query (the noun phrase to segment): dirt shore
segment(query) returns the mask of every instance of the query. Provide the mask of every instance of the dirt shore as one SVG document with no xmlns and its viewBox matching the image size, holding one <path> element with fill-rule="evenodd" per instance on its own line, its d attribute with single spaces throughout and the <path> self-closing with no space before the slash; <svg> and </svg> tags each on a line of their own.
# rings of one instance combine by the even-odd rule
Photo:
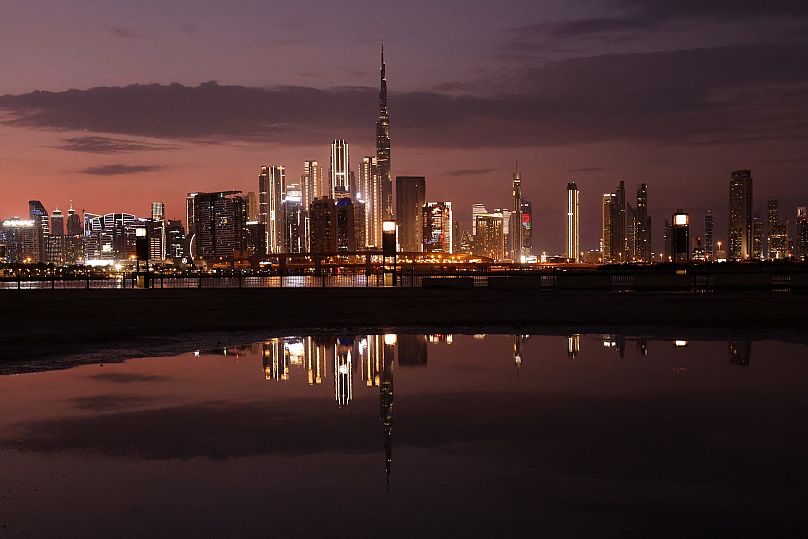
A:
<svg viewBox="0 0 808 539">
<path fill-rule="evenodd" d="M 667 328 L 692 331 L 711 330 L 759 338 L 783 332 L 797 334 L 808 330 L 807 294 L 752 293 L 712 294 L 568 292 L 530 290 L 448 289 L 319 289 L 285 289 L 17 290 L 0 292 L 0 361 L 58 361 L 79 355 L 105 357 L 116 354 L 127 357 L 195 348 L 194 342 L 209 346 L 219 343 L 243 342 L 289 331 L 316 333 L 355 329 L 466 328 L 498 327 L 548 332 L 553 328 L 570 328 L 585 332 L 598 328 Z"/>
</svg>

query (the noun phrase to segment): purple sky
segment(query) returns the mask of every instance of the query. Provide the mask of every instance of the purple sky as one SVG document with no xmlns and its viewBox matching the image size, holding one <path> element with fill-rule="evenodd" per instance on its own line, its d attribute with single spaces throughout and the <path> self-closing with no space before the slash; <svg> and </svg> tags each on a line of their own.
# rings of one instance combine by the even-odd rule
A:
<svg viewBox="0 0 808 539">
<path fill-rule="evenodd" d="M 599 196 L 624 178 L 630 194 L 641 180 L 649 184 L 656 248 L 661 248 L 662 221 L 681 206 L 699 223 L 707 207 L 716 214 L 719 240 L 725 238 L 728 177 L 731 169 L 751 168 L 755 179 L 755 207 L 764 211 L 767 198 L 779 198 L 786 218 L 808 199 L 808 5 L 805 1 L 613 0 L 570 3 L 556 0 L 493 3 L 487 1 L 399 2 L 133 1 L 129 2 L 10 0 L 0 26 L 0 217 L 26 213 L 28 198 L 40 198 L 49 210 L 66 207 L 69 199 L 91 211 L 129 211 L 146 216 L 150 200 L 165 200 L 169 217 L 181 217 L 186 191 L 229 189 L 256 190 L 260 164 L 284 164 L 291 179 L 301 174 L 303 158 L 327 162 L 330 139 L 348 138 L 354 163 L 373 151 L 379 42 L 385 42 L 391 93 L 392 174 L 425 174 L 428 200 L 452 200 L 463 226 L 469 226 L 471 203 L 482 202 L 491 208 L 509 206 L 512 163 L 519 158 L 525 195 L 534 202 L 537 252 L 557 253 L 562 249 L 566 182 L 577 180 L 582 200 L 582 248 L 596 248 L 599 233 Z"/>
</svg>

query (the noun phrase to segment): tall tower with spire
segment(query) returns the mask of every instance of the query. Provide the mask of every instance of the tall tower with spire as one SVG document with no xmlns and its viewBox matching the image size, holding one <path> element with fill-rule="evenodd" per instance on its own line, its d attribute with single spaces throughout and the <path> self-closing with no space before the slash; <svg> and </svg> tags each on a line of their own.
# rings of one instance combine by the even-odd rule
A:
<svg viewBox="0 0 808 539">
<path fill-rule="evenodd" d="M 376 152 L 378 171 L 381 178 L 382 190 L 382 213 L 384 219 L 391 219 L 393 214 L 392 203 L 392 182 L 390 174 L 390 162 L 391 146 L 390 139 L 386 71 L 384 57 L 384 49 L 382 44 L 381 55 L 379 105 L 379 116 L 376 125 Z"/>
<path fill-rule="evenodd" d="M 521 175 L 518 169 L 518 161 L 517 161 L 513 177 L 513 205 L 512 209 L 510 230 L 511 260 L 517 263 L 521 261 L 523 242 L 522 207 Z"/>
</svg>

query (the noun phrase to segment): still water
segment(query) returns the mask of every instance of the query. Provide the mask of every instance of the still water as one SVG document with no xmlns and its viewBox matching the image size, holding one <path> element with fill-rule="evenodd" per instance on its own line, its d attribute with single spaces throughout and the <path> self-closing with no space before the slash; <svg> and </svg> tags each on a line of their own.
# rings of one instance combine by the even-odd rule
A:
<svg viewBox="0 0 808 539">
<path fill-rule="evenodd" d="M 239 347 L 0 377 L 0 537 L 331 536 L 505 536 L 509 535 L 649 537 L 695 535 L 806 536 L 808 345 L 774 341 L 672 341 L 617 335 L 389 335 L 285 337 Z"/>
</svg>

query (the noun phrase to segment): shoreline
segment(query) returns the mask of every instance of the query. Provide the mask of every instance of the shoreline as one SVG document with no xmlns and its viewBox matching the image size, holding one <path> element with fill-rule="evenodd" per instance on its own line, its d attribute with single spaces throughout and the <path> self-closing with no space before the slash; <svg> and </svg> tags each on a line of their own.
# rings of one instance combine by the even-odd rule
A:
<svg viewBox="0 0 808 539">
<path fill-rule="evenodd" d="M 0 292 L 0 374 L 9 371 L 4 364 L 12 363 L 16 372 L 138 357 L 168 355 L 200 349 L 239 345 L 272 337 L 294 334 L 313 334 L 401 332 L 428 333 L 436 328 L 457 333 L 487 332 L 545 334 L 599 333 L 652 334 L 671 336 L 738 338 L 757 340 L 778 337 L 791 339 L 808 329 L 808 319 L 805 315 L 808 293 L 716 293 L 706 294 L 583 292 L 471 289 L 345 289 L 197 289 L 9 291 Z"/>
</svg>

